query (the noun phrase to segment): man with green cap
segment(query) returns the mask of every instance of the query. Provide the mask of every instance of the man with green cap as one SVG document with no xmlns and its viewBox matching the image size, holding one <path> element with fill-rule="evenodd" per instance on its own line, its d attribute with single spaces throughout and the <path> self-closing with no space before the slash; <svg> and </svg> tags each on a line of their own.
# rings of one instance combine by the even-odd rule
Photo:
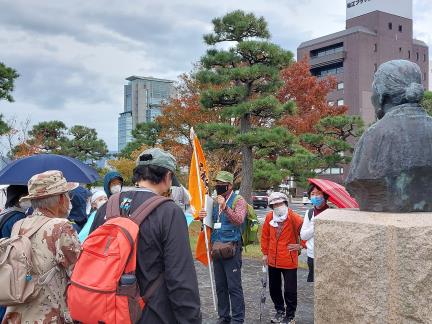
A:
<svg viewBox="0 0 432 324">
<path fill-rule="evenodd" d="M 214 225 L 211 237 L 213 262 L 217 296 L 218 300 L 218 311 L 219 319 L 218 323 L 243 323 L 245 315 L 245 307 L 241 277 L 242 253 L 242 245 L 241 236 L 242 228 L 247 212 L 247 204 L 243 197 L 233 192 L 233 185 L 234 177 L 232 173 L 225 171 L 220 171 L 215 178 L 216 182 L 215 188 L 217 193 L 216 203 L 213 206 L 213 213 L 212 213 Z M 200 212 L 200 219 L 206 218 L 206 213 L 204 210 Z"/>
<path fill-rule="evenodd" d="M 142 223 L 139 228 L 136 275 L 142 297 L 159 277 L 163 278 L 161 283 L 147 302 L 139 323 L 165 324 L 178 323 L 186 323 L 197 324 L 202 322 L 200 307 L 200 299 L 197 278 L 189 241 L 188 229 L 183 211 L 173 201 L 169 200 L 156 207 Z M 140 206 L 156 195 L 166 195 L 172 185 L 180 185 L 175 175 L 176 167 L 176 160 L 171 154 L 158 148 L 152 148 L 142 152 L 137 159 L 132 180 L 136 187 L 134 190 L 120 193 L 120 212 L 126 217 L 132 213 Z"/>
</svg>

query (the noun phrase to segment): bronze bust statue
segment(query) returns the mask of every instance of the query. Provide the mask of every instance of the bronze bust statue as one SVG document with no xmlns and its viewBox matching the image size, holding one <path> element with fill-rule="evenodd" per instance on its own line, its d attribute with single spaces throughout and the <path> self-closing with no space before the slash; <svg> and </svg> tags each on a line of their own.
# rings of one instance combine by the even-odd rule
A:
<svg viewBox="0 0 432 324">
<path fill-rule="evenodd" d="M 375 108 L 378 121 L 369 128 L 362 136 L 356 146 L 350 170 L 345 182 L 347 189 L 359 204 L 360 210 L 367 211 L 392 212 L 432 212 L 432 119 L 419 104 L 423 96 L 424 90 L 421 84 L 422 73 L 418 65 L 407 60 L 392 60 L 381 65 L 374 76 L 372 102 Z"/>
</svg>

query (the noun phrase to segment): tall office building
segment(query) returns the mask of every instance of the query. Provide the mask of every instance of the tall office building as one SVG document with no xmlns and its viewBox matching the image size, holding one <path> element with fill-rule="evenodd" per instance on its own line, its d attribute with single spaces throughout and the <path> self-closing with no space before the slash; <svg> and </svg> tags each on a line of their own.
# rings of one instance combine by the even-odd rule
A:
<svg viewBox="0 0 432 324">
<path fill-rule="evenodd" d="M 174 81 L 149 77 L 131 76 L 125 79 L 129 81 L 124 87 L 124 112 L 120 113 L 118 120 L 118 150 L 121 151 L 128 143 L 132 141 L 132 131 L 138 124 L 153 121 L 161 112 L 161 105 L 163 101 L 168 101 L 174 94 Z"/>
<path fill-rule="evenodd" d="M 304 42 L 297 49 L 297 59 L 307 57 L 311 66 L 311 72 L 316 76 L 321 77 L 333 75 L 338 79 L 337 89 L 330 94 L 328 98 L 330 104 L 349 106 L 349 113 L 353 115 L 360 115 L 367 125 L 375 121 L 375 113 L 371 101 L 371 87 L 374 73 L 379 65 L 387 61 L 395 59 L 406 59 L 416 63 L 421 67 L 423 85 L 428 89 L 429 54 L 427 45 L 422 41 L 413 39 L 413 21 L 412 17 L 413 7 L 412 0 L 346 0 L 346 30 Z"/>
</svg>

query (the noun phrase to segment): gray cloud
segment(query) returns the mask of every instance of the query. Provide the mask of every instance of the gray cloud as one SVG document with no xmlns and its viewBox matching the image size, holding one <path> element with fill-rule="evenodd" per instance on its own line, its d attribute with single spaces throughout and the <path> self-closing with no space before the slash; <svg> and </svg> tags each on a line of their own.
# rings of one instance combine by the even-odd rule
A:
<svg viewBox="0 0 432 324">
<path fill-rule="evenodd" d="M 15 96 L 21 100 L 32 102 L 44 109 L 60 109 L 64 106 L 66 102 L 72 102 L 76 100 L 82 100 L 90 104 L 99 103 L 110 103 L 112 99 L 109 92 L 100 76 L 94 73 L 88 71 L 79 64 L 67 63 L 61 63 L 57 61 L 52 61 L 42 58 L 32 57 L 29 57 L 18 60 L 8 60 L 12 66 L 18 70 L 20 75 L 16 83 L 16 89 Z"/>
</svg>

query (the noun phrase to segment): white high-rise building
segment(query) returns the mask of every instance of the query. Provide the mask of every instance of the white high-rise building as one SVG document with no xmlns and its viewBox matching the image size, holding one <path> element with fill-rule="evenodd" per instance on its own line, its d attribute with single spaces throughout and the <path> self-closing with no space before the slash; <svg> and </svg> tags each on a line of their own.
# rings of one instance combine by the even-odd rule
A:
<svg viewBox="0 0 432 324">
<path fill-rule="evenodd" d="M 161 105 L 163 101 L 168 101 L 174 94 L 174 81 L 170 80 L 147 77 L 131 76 L 125 79 L 129 81 L 124 87 L 124 112 L 120 113 L 118 120 L 118 150 L 121 151 L 127 144 L 133 140 L 132 131 L 138 124 L 153 121 L 161 112 Z"/>
</svg>

